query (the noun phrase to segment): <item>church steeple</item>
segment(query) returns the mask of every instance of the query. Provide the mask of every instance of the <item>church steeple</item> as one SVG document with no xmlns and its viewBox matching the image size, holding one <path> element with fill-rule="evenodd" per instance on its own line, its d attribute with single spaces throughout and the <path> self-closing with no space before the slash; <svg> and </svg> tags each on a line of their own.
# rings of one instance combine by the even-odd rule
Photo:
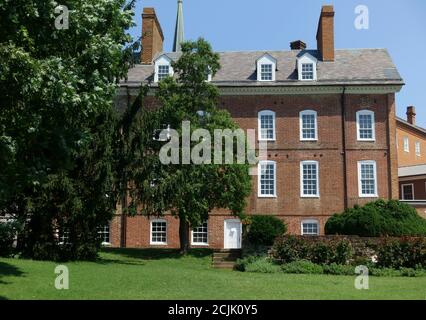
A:
<svg viewBox="0 0 426 320">
<path fill-rule="evenodd" d="M 177 17 L 175 33 L 173 49 L 173 52 L 180 52 L 181 50 L 181 44 L 184 40 L 184 29 L 183 8 L 183 0 L 178 0 L 178 6 Z"/>
</svg>

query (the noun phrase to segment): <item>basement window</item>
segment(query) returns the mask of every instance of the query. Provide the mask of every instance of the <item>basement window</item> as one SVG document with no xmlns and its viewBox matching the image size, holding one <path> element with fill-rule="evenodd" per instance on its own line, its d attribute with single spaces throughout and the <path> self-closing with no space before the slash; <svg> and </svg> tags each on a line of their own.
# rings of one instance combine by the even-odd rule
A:
<svg viewBox="0 0 426 320">
<path fill-rule="evenodd" d="M 109 224 L 108 224 L 104 226 L 99 228 L 98 233 L 100 237 L 102 240 L 102 245 L 109 245 L 110 243 L 110 228 Z"/>
<path fill-rule="evenodd" d="M 319 224 L 318 220 L 303 220 L 301 224 L 301 234 L 307 236 L 318 236 L 319 234 Z"/>
<path fill-rule="evenodd" d="M 167 243 L 167 222 L 164 220 L 153 220 L 151 223 L 151 242 L 149 242 L 153 245 L 166 245 Z"/>
<path fill-rule="evenodd" d="M 208 224 L 209 223 L 205 222 L 200 226 L 192 229 L 192 245 L 208 245 Z"/>
</svg>

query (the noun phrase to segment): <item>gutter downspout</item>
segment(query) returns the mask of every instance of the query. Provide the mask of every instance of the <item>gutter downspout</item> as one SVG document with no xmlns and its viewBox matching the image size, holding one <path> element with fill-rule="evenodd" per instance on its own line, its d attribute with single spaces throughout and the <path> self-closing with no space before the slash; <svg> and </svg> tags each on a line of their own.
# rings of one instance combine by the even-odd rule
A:
<svg viewBox="0 0 426 320">
<path fill-rule="evenodd" d="M 348 207 L 348 196 L 347 191 L 348 193 L 347 180 L 348 182 L 347 175 L 347 164 L 346 143 L 346 111 L 345 107 L 346 103 L 346 86 L 344 86 L 343 89 L 341 97 L 341 107 L 342 129 L 342 141 L 343 169 L 343 179 L 344 201 L 344 209 L 346 210 Z"/>
</svg>

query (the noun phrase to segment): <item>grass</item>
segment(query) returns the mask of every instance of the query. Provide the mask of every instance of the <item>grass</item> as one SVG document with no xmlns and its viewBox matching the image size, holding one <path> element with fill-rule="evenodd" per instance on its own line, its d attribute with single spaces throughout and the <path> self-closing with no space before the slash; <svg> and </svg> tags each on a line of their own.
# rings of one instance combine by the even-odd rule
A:
<svg viewBox="0 0 426 320">
<path fill-rule="evenodd" d="M 15 259 L 0 259 L 0 299 L 172 299 L 200 299 L 204 300 L 229 299 L 361 299 L 426 299 L 426 277 L 419 278 L 385 277 L 370 277 L 369 281 L 370 289 L 361 291 L 354 288 L 354 277 L 350 276 L 275 274 L 259 274 L 215 269 L 211 268 L 211 253 L 206 250 L 197 250 L 184 257 L 179 256 L 175 251 L 165 250 L 131 250 L 109 249 L 102 252 L 98 261 L 64 263 L 69 269 L 69 290 L 58 290 L 54 288 L 55 275 L 54 270 L 58 263 Z"/>
</svg>

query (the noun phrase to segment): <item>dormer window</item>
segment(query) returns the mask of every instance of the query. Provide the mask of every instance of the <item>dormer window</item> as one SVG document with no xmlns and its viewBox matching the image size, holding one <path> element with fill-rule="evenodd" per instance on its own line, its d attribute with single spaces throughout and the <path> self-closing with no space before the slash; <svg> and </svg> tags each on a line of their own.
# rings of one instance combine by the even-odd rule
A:
<svg viewBox="0 0 426 320">
<path fill-rule="evenodd" d="M 160 81 L 164 79 L 169 76 L 170 72 L 169 73 L 170 66 L 168 65 L 159 65 L 158 68 L 158 81 Z"/>
<path fill-rule="evenodd" d="M 272 64 L 262 64 L 261 67 L 261 81 L 272 81 Z"/>
<path fill-rule="evenodd" d="M 298 79 L 301 81 L 313 81 L 317 80 L 317 72 L 316 68 L 317 64 L 317 59 L 313 56 L 307 52 L 302 53 L 297 59 Z"/>
<path fill-rule="evenodd" d="M 275 75 L 277 67 L 277 60 L 270 55 L 266 53 L 256 61 L 257 77 L 257 81 L 275 81 Z"/>
<path fill-rule="evenodd" d="M 313 63 L 303 63 L 302 66 L 302 80 L 314 80 Z"/>
<path fill-rule="evenodd" d="M 166 55 L 161 55 L 161 56 L 157 58 L 154 62 L 155 66 L 155 69 L 154 82 L 158 82 L 170 76 L 173 76 L 173 69 L 171 65 L 171 59 Z"/>
</svg>

